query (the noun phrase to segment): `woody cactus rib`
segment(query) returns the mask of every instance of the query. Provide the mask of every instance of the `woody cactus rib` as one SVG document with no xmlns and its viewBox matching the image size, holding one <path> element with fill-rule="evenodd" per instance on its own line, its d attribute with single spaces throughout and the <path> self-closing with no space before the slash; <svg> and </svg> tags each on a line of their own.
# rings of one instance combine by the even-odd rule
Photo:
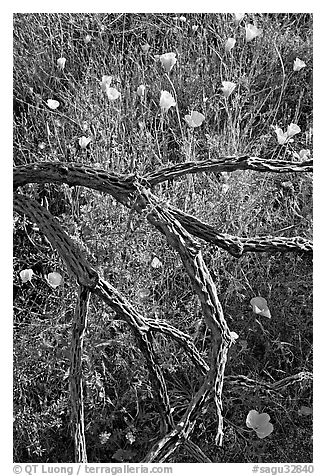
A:
<svg viewBox="0 0 326 476">
<path fill-rule="evenodd" d="M 85 332 L 87 325 L 87 320 L 90 292 L 88 287 L 80 285 L 78 295 L 75 311 L 75 315 L 72 330 L 72 347 L 70 373 L 70 393 L 72 412 L 75 458 L 75 462 L 82 463 L 87 463 L 86 442 L 85 443 L 84 424 L 83 386 L 82 369 L 83 341 Z"/>
<path fill-rule="evenodd" d="M 158 442 L 145 458 L 144 462 L 163 462 L 174 452 L 184 439 L 189 437 L 196 423 L 197 418 L 201 412 L 211 392 L 213 392 L 218 418 L 218 427 L 216 439 L 217 444 L 222 444 L 223 428 L 221 395 L 223 386 L 223 380 L 228 350 L 232 342 L 230 331 L 225 320 L 222 308 L 218 298 L 216 288 L 203 259 L 199 245 L 171 214 L 168 210 L 161 207 L 149 192 L 142 188 L 142 199 L 146 199 L 152 204 L 148 216 L 149 221 L 164 233 L 168 242 L 179 254 L 191 280 L 193 287 L 199 298 L 206 324 L 211 331 L 212 346 L 210 367 L 202 385 L 190 403 L 186 411 L 175 429 Z"/>
<path fill-rule="evenodd" d="M 239 387 L 243 389 L 247 388 L 250 389 L 255 389 L 259 388 L 261 390 L 275 392 L 281 392 L 289 386 L 297 383 L 304 382 L 311 383 L 313 379 L 313 373 L 306 371 L 302 371 L 297 374 L 286 377 L 278 381 L 272 383 L 268 383 L 264 381 L 252 379 L 246 376 L 242 375 L 237 375 L 235 376 L 231 375 L 225 376 L 225 387 L 231 391 Z"/>
<path fill-rule="evenodd" d="M 126 176 L 110 173 L 103 170 L 77 164 L 51 163 L 32 164 L 14 168 L 14 188 L 31 183 L 54 183 L 83 186 L 112 195 L 117 201 L 130 208 L 134 208 L 136 199 L 138 201 L 136 209 L 140 214 L 149 205 L 148 200 L 138 200 L 138 184 L 141 183 L 149 186 L 148 179 L 140 178 L 132 175 Z M 225 250 L 235 257 L 239 257 L 248 252 L 295 252 L 312 253 L 313 248 L 312 241 L 301 237 L 290 238 L 265 236 L 261 237 L 243 238 L 221 233 L 214 227 L 178 209 L 166 206 L 173 215 L 189 233 L 209 243 L 216 245 Z"/>
<path fill-rule="evenodd" d="M 248 154 L 243 156 L 232 156 L 220 157 L 216 159 L 208 159 L 200 161 L 193 161 L 175 164 L 144 175 L 150 185 L 155 185 L 188 174 L 193 174 L 207 172 L 231 172 L 237 170 L 250 170 L 262 172 L 273 172 L 277 173 L 292 172 L 312 172 L 313 166 L 313 160 L 309 160 L 302 162 L 297 162 L 277 160 L 268 160 L 257 157 L 252 157 Z"/>
</svg>

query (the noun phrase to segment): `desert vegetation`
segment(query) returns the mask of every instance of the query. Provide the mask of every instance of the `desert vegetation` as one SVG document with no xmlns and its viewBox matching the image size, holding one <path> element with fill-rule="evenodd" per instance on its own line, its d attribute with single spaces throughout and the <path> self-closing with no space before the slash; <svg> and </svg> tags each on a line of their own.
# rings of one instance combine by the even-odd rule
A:
<svg viewBox="0 0 326 476">
<path fill-rule="evenodd" d="M 312 461 L 312 30 L 311 14 L 14 14 L 14 101 L 13 106 L 14 156 L 14 460 L 18 462 L 158 462 L 287 462 L 308 463 Z"/>
</svg>

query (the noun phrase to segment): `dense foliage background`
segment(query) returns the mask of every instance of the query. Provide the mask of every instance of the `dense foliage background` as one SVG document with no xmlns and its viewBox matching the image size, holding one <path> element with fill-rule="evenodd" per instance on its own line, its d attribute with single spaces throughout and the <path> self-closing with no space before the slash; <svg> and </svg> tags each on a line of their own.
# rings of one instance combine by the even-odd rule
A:
<svg viewBox="0 0 326 476">
<path fill-rule="evenodd" d="M 90 164 L 116 172 L 141 174 L 170 163 L 244 153 L 267 158 L 291 158 L 302 149 L 312 149 L 312 17 L 308 14 L 246 14 L 238 25 L 232 14 L 15 14 L 14 20 L 14 165 L 55 160 Z M 15 215 L 14 222 L 14 460 L 22 462 L 72 462 L 73 448 L 71 439 L 69 393 L 70 334 L 77 289 L 54 250 L 34 224 Z M 78 242 L 96 268 L 144 314 L 161 318 L 192 335 L 203 356 L 207 355 L 209 336 L 199 326 L 201 310 L 178 257 L 143 217 L 133 216 L 112 198 L 78 187 L 31 184 L 24 189 L 52 212 L 72 238 Z M 203 244 L 204 256 L 215 281 L 230 328 L 240 336 L 231 349 L 226 374 L 242 374 L 270 382 L 312 367 L 312 258 L 294 254 L 249 253 L 238 259 L 215 247 Z M 143 359 L 126 324 L 114 318 L 114 314 L 96 299 L 92 299 L 84 359 L 86 440 L 90 462 L 139 461 L 156 439 L 159 418 Z M 312 183 L 311 174 L 277 174 L 240 171 L 227 174 L 200 174 L 157 186 L 154 192 L 162 199 L 218 227 L 221 232 L 242 236 L 312 236 Z M 193 439 L 214 462 L 308 462 L 312 460 L 312 416 L 302 415 L 301 406 L 312 407 L 311 388 L 303 384 L 287 388 L 286 392 L 274 398 L 257 388 L 253 391 L 242 389 L 224 392 L 225 438 L 222 450 L 215 446 L 216 415 L 213 407 L 208 409 L 196 427 Z M 157 349 L 165 375 L 175 416 L 181 415 L 201 381 L 197 373 L 179 349 L 161 336 Z M 260 440 L 245 426 L 246 416 L 251 409 L 269 412 L 275 430 L 268 438 Z M 286 129 L 291 122 L 302 128 L 290 145 L 279 146 L 273 125 Z M 268 301 L 272 319 L 261 318 L 251 312 L 250 299 L 260 294 Z M 177 100 L 180 121 L 175 107 L 162 116 L 159 104 L 161 89 L 171 92 Z M 122 98 L 109 102 L 100 88 L 102 75 L 109 75 Z M 178 59 L 168 78 L 155 55 L 175 51 Z M 206 116 L 202 125 L 191 131 L 183 117 L 195 109 Z M 54 270 L 64 277 L 63 284 L 54 291 L 43 277 Z M 263 33 L 249 43 L 245 41 L 245 25 L 254 23 Z M 232 81 L 238 86 L 227 101 L 221 94 L 221 81 Z M 31 267 L 35 273 L 31 282 L 22 283 L 18 272 Z M 188 454 L 180 449 L 172 462 L 192 462 Z M 307 64 L 301 71 L 293 71 L 293 61 L 298 57 Z M 228 54 L 224 46 L 228 37 L 236 38 L 236 45 Z M 84 150 L 78 140 L 83 136 L 93 139 Z M 51 111 L 46 100 L 59 100 L 59 108 Z M 136 91 L 139 85 L 145 85 L 146 96 L 141 100 Z M 58 67 L 57 59 L 66 58 L 65 68 Z M 163 266 L 150 266 L 156 256 Z"/>
</svg>

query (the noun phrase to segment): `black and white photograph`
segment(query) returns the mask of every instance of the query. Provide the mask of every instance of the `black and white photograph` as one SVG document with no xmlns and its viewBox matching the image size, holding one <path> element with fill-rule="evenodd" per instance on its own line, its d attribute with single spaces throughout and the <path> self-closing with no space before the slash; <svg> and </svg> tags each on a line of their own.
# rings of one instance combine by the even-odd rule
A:
<svg viewBox="0 0 326 476">
<path fill-rule="evenodd" d="M 193 13 L 111 13 L 24 13 L 17 11 L 12 15 L 13 157 L 13 453 L 14 473 L 37 465 L 52 468 L 52 473 L 87 474 L 68 471 L 72 462 L 120 469 L 122 473 L 143 472 L 154 464 L 157 472 L 173 473 L 174 463 L 250 463 L 248 474 L 279 468 L 285 473 L 313 473 L 313 13 Z"/>
</svg>

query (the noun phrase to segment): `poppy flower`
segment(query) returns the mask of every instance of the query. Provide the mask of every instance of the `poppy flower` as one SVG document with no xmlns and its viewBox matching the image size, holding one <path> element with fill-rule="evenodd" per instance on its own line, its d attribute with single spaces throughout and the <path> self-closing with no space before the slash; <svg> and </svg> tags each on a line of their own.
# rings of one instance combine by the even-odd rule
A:
<svg viewBox="0 0 326 476">
<path fill-rule="evenodd" d="M 151 267 L 155 268 L 156 269 L 162 267 L 162 263 L 155 255 L 151 263 Z"/>
<path fill-rule="evenodd" d="M 228 53 L 230 53 L 231 49 L 235 46 L 236 40 L 233 38 L 228 38 L 225 44 L 225 51 Z"/>
<path fill-rule="evenodd" d="M 292 137 L 300 132 L 301 132 L 301 130 L 299 126 L 293 123 L 291 123 L 288 127 L 286 132 L 282 132 L 284 131 L 279 127 L 277 125 L 274 129 L 277 136 L 278 144 L 283 145 L 288 142 L 292 142 Z"/>
<path fill-rule="evenodd" d="M 246 426 L 254 430 L 259 438 L 263 439 L 272 433 L 273 429 L 273 425 L 269 422 L 271 417 L 266 413 L 259 414 L 256 410 L 250 410 L 247 416 L 246 421 Z"/>
<path fill-rule="evenodd" d="M 121 96 L 121 94 L 117 89 L 109 87 L 107 87 L 105 91 L 105 92 L 107 96 L 110 101 L 113 101 L 117 99 Z"/>
<path fill-rule="evenodd" d="M 55 289 L 60 285 L 62 281 L 62 277 L 59 273 L 55 272 L 52 272 L 47 275 L 47 281 L 50 286 Z"/>
<path fill-rule="evenodd" d="M 167 112 L 170 107 L 175 106 L 176 106 L 176 102 L 172 95 L 167 91 L 161 91 L 160 102 L 160 106 L 162 110 L 162 112 Z"/>
<path fill-rule="evenodd" d="M 106 92 L 107 87 L 110 87 L 112 79 L 112 76 L 104 75 L 103 77 L 102 75 L 101 86 L 101 90 L 104 92 Z"/>
<path fill-rule="evenodd" d="M 91 35 L 87 34 L 89 35 L 86 35 L 84 39 L 84 43 L 86 44 L 90 43 L 92 38 Z"/>
<path fill-rule="evenodd" d="M 57 64 L 58 68 L 62 70 L 64 70 L 66 61 L 66 58 L 62 57 L 60 57 L 59 59 L 58 57 Z"/>
<path fill-rule="evenodd" d="M 236 86 L 236 84 L 232 82 L 226 81 L 222 81 L 223 88 L 222 86 L 221 90 L 222 89 L 223 96 L 227 99 L 234 90 Z"/>
<path fill-rule="evenodd" d="M 57 109 L 59 107 L 60 103 L 56 100 L 48 99 L 47 102 L 48 107 L 53 110 Z"/>
<path fill-rule="evenodd" d="M 239 337 L 239 335 L 235 332 L 233 331 L 230 333 L 231 337 L 232 343 L 236 343 L 235 342 Z"/>
<path fill-rule="evenodd" d="M 283 131 L 280 127 L 276 126 L 275 128 L 275 132 L 277 136 L 278 143 L 281 145 L 285 144 L 287 142 L 288 138 L 285 132 L 284 134 Z"/>
<path fill-rule="evenodd" d="M 287 136 L 290 138 L 297 134 L 301 132 L 301 130 L 299 126 L 293 123 L 291 123 L 287 128 Z"/>
<path fill-rule="evenodd" d="M 137 95 L 141 98 L 145 96 L 145 87 L 144 85 L 140 85 L 139 87 L 138 85 L 137 91 Z"/>
<path fill-rule="evenodd" d="M 179 19 L 181 22 L 186 22 L 187 21 L 186 17 L 182 16 L 180 16 Z"/>
<path fill-rule="evenodd" d="M 251 306 L 252 304 L 253 312 L 255 313 L 268 318 L 271 318 L 271 314 L 267 304 L 267 302 L 263 297 L 257 296 L 259 297 L 252 298 L 250 302 Z"/>
<path fill-rule="evenodd" d="M 297 57 L 294 61 L 293 67 L 293 71 L 297 72 L 298 71 L 299 71 L 305 67 L 306 67 L 306 64 L 301 60 Z"/>
<path fill-rule="evenodd" d="M 199 127 L 205 119 L 205 116 L 199 112 L 195 111 L 193 111 L 192 110 L 191 115 L 186 115 L 185 118 L 186 121 L 189 126 L 189 127 L 196 128 L 194 127 Z"/>
<path fill-rule="evenodd" d="M 81 148 L 82 149 L 86 149 L 88 144 L 91 142 L 91 138 L 88 138 L 84 136 L 83 136 L 79 138 L 79 141 L 78 141 Z"/>
<path fill-rule="evenodd" d="M 248 24 L 245 26 L 246 34 L 246 42 L 249 42 L 256 38 L 258 36 L 262 34 L 262 30 L 260 30 L 255 26 L 252 24 Z"/>
<path fill-rule="evenodd" d="M 32 269 L 25 269 L 20 272 L 20 277 L 23 283 L 25 283 L 29 281 L 31 281 L 32 277 L 34 273 Z"/>
<path fill-rule="evenodd" d="M 234 13 L 233 16 L 234 14 L 235 21 L 238 25 L 243 18 L 244 18 L 245 14 L 246 13 Z"/>
<path fill-rule="evenodd" d="M 195 32 L 198 30 L 199 26 L 200 25 L 193 25 L 192 27 L 192 31 Z"/>
<path fill-rule="evenodd" d="M 166 72 L 167 73 L 169 73 L 172 69 L 175 64 L 177 63 L 176 54 L 172 52 L 169 53 L 166 53 L 159 56 L 160 61 Z"/>
<path fill-rule="evenodd" d="M 308 160 L 309 156 L 310 158 L 311 153 L 309 149 L 303 149 L 299 151 L 299 153 L 294 152 L 293 155 L 295 157 L 301 160 Z"/>
</svg>

